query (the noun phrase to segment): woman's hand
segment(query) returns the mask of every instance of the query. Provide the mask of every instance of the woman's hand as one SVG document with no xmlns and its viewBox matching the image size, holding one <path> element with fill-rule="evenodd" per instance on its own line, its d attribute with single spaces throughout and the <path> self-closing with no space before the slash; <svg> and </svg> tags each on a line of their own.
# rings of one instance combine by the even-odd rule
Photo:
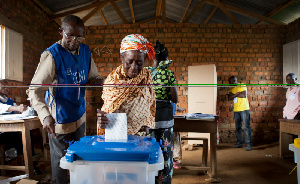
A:
<svg viewBox="0 0 300 184">
<path fill-rule="evenodd" d="M 146 135 L 150 134 L 149 133 L 149 129 L 151 129 L 147 126 L 142 126 L 140 130 L 142 132 L 146 132 Z"/>
<path fill-rule="evenodd" d="M 120 113 L 120 111 L 118 109 L 113 112 L 114 113 Z"/>
<path fill-rule="evenodd" d="M 110 121 L 106 116 L 106 112 L 102 111 L 98 109 L 97 110 L 97 124 L 98 124 L 100 128 L 105 129 L 105 128 L 109 122 Z"/>
</svg>

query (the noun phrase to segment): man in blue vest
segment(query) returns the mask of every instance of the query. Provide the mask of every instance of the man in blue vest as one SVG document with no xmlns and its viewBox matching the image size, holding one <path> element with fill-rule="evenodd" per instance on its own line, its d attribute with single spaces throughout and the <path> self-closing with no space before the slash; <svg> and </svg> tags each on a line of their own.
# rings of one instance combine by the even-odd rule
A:
<svg viewBox="0 0 300 184">
<path fill-rule="evenodd" d="M 73 141 L 77 141 L 84 136 L 85 132 L 86 113 L 85 112 L 85 87 L 46 87 L 39 84 L 63 84 L 68 85 L 103 84 L 104 80 L 100 77 L 94 62 L 91 56 L 91 52 L 88 46 L 82 43 L 84 39 L 84 23 L 79 17 L 72 15 L 68 15 L 62 21 L 62 25 L 59 31 L 62 39 L 45 50 L 41 56 L 40 62 L 31 83 L 36 85 L 30 87 L 27 93 L 35 110 L 36 110 L 45 130 L 49 132 L 49 140 L 52 171 L 52 183 L 68 183 L 68 171 L 60 168 L 59 165 L 60 160 L 65 154 L 66 150 L 69 146 L 68 142 Z M 46 92 L 46 99 L 43 98 Z"/>
</svg>

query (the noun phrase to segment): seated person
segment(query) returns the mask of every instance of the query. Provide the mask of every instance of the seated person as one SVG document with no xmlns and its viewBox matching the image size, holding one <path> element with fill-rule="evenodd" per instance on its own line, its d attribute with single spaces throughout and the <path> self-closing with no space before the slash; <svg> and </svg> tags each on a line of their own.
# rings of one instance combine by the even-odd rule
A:
<svg viewBox="0 0 300 184">
<path fill-rule="evenodd" d="M 11 98 L 7 97 L 8 93 L 9 93 L 8 82 L 5 80 L 0 80 L 0 115 L 2 115 L 14 113 L 22 113 L 27 110 L 27 106 L 22 104 L 21 104 L 17 106 Z M 5 150 L 7 150 L 11 148 L 15 148 L 19 154 L 23 155 L 22 135 L 21 132 L 0 132 L 0 144 L 5 144 Z M 35 175 L 42 174 L 44 173 L 37 168 L 37 162 L 33 162 L 34 168 L 34 173 Z M 35 154 L 33 147 L 33 143 L 32 145 L 32 154 L 35 155 Z"/>
<path fill-rule="evenodd" d="M 155 114 L 156 99 L 153 87 L 134 87 L 130 86 L 128 87 L 112 86 L 110 87 L 104 87 L 102 97 L 104 104 L 101 111 L 97 110 L 98 122 L 98 136 L 100 133 L 100 128 L 104 129 L 109 122 L 108 118 L 105 117 L 105 113 L 111 113 L 115 112 L 126 113 L 127 117 L 127 126 L 128 135 L 135 135 L 146 126 L 150 128 L 154 128 L 155 124 L 154 120 Z M 151 78 L 150 71 L 144 67 L 146 57 L 151 61 L 154 57 L 154 50 L 151 44 L 142 35 L 136 34 L 126 36 L 122 41 L 120 52 L 122 64 L 109 74 L 104 84 L 127 85 L 138 85 L 143 86 L 153 83 Z"/>
<path fill-rule="evenodd" d="M 16 105 L 12 99 L 7 97 L 9 90 L 6 86 L 8 86 L 8 82 L 5 80 L 0 80 L 0 112 L 1 116 L 3 114 L 15 112 L 18 113 L 22 113 L 27 110 L 27 106 L 22 104 L 21 104 L 18 106 Z"/>
</svg>

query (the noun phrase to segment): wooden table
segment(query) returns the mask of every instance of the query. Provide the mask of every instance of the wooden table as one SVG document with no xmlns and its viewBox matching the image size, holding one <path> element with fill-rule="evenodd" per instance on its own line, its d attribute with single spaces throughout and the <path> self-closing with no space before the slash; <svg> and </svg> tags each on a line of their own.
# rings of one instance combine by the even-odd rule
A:
<svg viewBox="0 0 300 184">
<path fill-rule="evenodd" d="M 176 132 L 195 132 L 206 133 L 210 133 L 210 167 L 194 167 L 194 169 L 201 170 L 208 170 L 209 172 L 210 180 L 208 181 L 215 182 L 219 182 L 220 180 L 217 176 L 217 152 L 216 154 L 217 146 L 217 117 L 213 120 L 186 120 L 186 118 L 176 117 L 174 119 L 174 126 L 173 131 Z M 192 169 L 193 168 L 187 167 L 188 169 Z"/>
<path fill-rule="evenodd" d="M 288 119 L 279 119 L 280 123 L 280 143 L 279 141 L 280 147 L 280 158 L 282 158 L 286 156 L 293 156 L 294 154 L 294 152 L 290 151 L 289 148 L 289 144 L 291 144 L 294 142 L 293 137 L 293 135 L 298 135 L 299 138 L 300 132 L 300 120 Z"/>
<path fill-rule="evenodd" d="M 11 170 L 18 170 L 25 171 L 26 174 L 29 174 L 29 178 L 32 179 L 34 178 L 34 172 L 32 155 L 30 130 L 36 129 L 40 129 L 43 140 L 43 145 L 44 159 L 46 162 L 47 158 L 47 150 L 45 146 L 46 142 L 46 135 L 43 130 L 42 124 L 38 118 L 32 118 L 34 119 L 17 120 L 1 121 L 0 119 L 0 132 L 16 132 L 20 131 L 22 134 L 23 153 L 25 164 L 25 166 L 14 166 L 0 165 L 0 169 Z"/>
</svg>

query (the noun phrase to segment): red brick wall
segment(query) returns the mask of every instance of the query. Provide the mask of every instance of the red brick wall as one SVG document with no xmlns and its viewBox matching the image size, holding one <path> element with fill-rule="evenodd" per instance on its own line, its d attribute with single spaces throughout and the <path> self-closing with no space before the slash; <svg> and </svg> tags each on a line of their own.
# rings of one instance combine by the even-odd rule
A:
<svg viewBox="0 0 300 184">
<path fill-rule="evenodd" d="M 263 25 L 259 26 L 247 25 L 227 25 L 213 24 L 209 25 L 185 24 L 148 25 L 144 24 L 86 27 L 86 42 L 93 51 L 97 46 L 101 49 L 105 44 L 113 53 L 113 55 L 102 53 L 101 58 L 94 53 L 94 58 L 100 74 L 105 77 L 120 64 L 119 53 L 120 42 L 128 33 L 142 33 L 152 44 L 157 39 L 166 44 L 170 53 L 169 58 L 174 61 L 170 68 L 175 74 L 178 83 L 187 84 L 187 67 L 192 65 L 209 64 L 216 64 L 218 75 L 218 84 L 225 84 L 230 75 L 239 75 L 239 81 L 248 84 L 255 84 L 262 83 L 275 84 L 282 83 L 282 45 L 286 43 L 300 38 L 299 19 L 286 27 L 271 26 Z M 41 39 L 43 43 L 37 41 L 32 37 L 24 37 L 24 82 L 11 82 L 10 85 L 21 85 L 30 83 L 40 57 L 41 52 L 60 38 L 57 25 L 48 19 L 44 12 L 37 7 L 31 0 L 12 0 L 8 1 L 0 0 L 0 13 L 18 25 Z M 248 97 L 251 105 L 252 128 L 254 141 L 271 141 L 278 140 L 278 118 L 282 117 L 282 109 L 285 103 L 284 96 L 285 92 L 282 88 L 272 87 L 249 87 Z M 233 114 L 228 111 L 230 103 L 226 99 L 227 88 L 218 88 L 218 99 L 221 116 L 219 128 L 221 141 L 226 142 L 234 141 L 234 125 Z M 102 104 L 99 92 L 94 89 L 87 89 L 87 113 L 88 121 L 87 134 L 95 134 L 96 122 L 95 109 Z M 187 107 L 187 88 L 179 87 L 179 107 Z M 24 88 L 14 88 L 10 95 L 20 97 L 22 103 L 26 97 Z"/>
<path fill-rule="evenodd" d="M 97 133 L 97 108 L 99 109 L 102 107 L 103 103 L 103 101 L 101 97 L 102 91 L 103 88 L 99 87 L 95 88 L 91 87 L 86 89 L 86 110 L 87 118 L 86 131 L 87 135 L 96 135 Z"/>
<path fill-rule="evenodd" d="M 29 0 L 0 0 L 0 11 L 1 17 L 5 17 L 0 22 L 7 22 L 7 24 L 2 25 L 21 33 L 24 37 L 24 43 L 23 48 L 24 52 L 23 59 L 24 63 L 23 64 L 24 69 L 23 70 L 24 76 L 23 74 L 24 82 L 10 81 L 8 85 L 15 86 L 22 86 L 26 85 L 30 83 L 35 71 L 38 64 L 41 52 L 47 47 L 44 41 L 44 34 L 47 33 L 47 26 L 52 27 L 52 28 L 57 26 L 53 22 L 49 20 L 44 11 L 37 7 L 33 1 Z M 18 88 L 16 87 L 11 89 L 9 96 L 13 98 L 17 103 L 22 103 L 29 104 L 26 100 L 27 98 L 25 91 L 28 88 Z M 17 25 L 17 31 L 14 26 L 14 25 Z"/>
<path fill-rule="evenodd" d="M 232 75 L 237 75 L 239 80 L 247 84 L 278 84 L 282 83 L 282 46 L 285 42 L 285 28 L 277 26 L 228 25 L 210 24 L 211 25 L 188 24 L 176 24 L 156 25 L 137 24 L 133 25 L 99 26 L 88 27 L 86 30 L 86 42 L 92 51 L 97 47 L 101 48 L 106 45 L 112 52 L 112 54 L 102 53 L 100 58 L 94 52 L 94 59 L 101 76 L 106 76 L 114 69 L 120 65 L 119 53 L 120 43 L 125 36 L 132 33 L 140 33 L 152 43 L 157 39 L 166 44 L 169 51 L 169 59 L 175 61 L 171 64 L 170 68 L 174 73 L 179 84 L 187 84 L 188 74 L 187 67 L 193 65 L 215 64 L 217 68 L 218 78 L 218 84 L 227 84 L 228 77 Z M 282 117 L 282 109 L 285 103 L 284 92 L 281 88 L 269 87 L 249 87 L 248 97 L 250 102 L 253 134 L 254 141 L 269 141 L 278 140 L 278 118 Z M 221 115 L 219 128 L 221 141 L 226 142 L 234 141 L 234 124 L 233 113 L 229 111 L 230 102 L 226 98 L 228 88 L 218 88 L 218 97 Z M 188 99 L 187 92 L 188 88 L 184 87 L 179 87 L 179 106 L 187 108 L 187 103 Z M 146 64 L 150 65 L 150 61 Z"/>
<path fill-rule="evenodd" d="M 287 26 L 286 43 L 287 43 L 298 40 L 300 39 L 300 18 L 291 23 Z"/>
</svg>

